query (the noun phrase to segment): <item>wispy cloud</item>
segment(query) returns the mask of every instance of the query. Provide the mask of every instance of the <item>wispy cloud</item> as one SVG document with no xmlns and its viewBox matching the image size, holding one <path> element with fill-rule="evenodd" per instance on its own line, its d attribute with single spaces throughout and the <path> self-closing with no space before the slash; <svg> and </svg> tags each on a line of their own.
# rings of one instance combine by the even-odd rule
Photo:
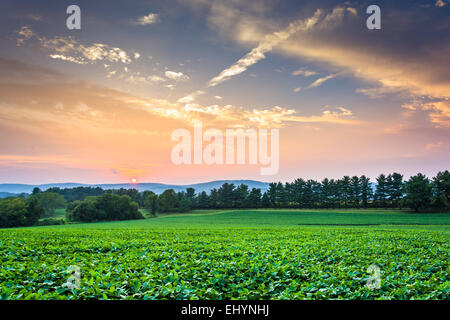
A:
<svg viewBox="0 0 450 320">
<path fill-rule="evenodd" d="M 447 101 L 442 101 L 426 103 L 422 105 L 422 109 L 430 111 L 429 115 L 430 121 L 438 127 L 450 127 L 450 100 L 445 100 Z"/>
<path fill-rule="evenodd" d="M 206 92 L 199 90 L 197 91 L 192 93 L 177 100 L 178 103 L 182 103 L 188 104 L 186 103 L 191 103 L 200 95 L 202 95 Z"/>
<path fill-rule="evenodd" d="M 265 54 L 271 51 L 277 45 L 283 41 L 287 40 L 291 36 L 301 30 L 305 31 L 313 27 L 317 23 L 318 19 L 321 14 L 321 10 L 317 10 L 313 16 L 305 20 L 298 20 L 292 23 L 285 29 L 266 35 L 259 44 L 242 58 L 238 60 L 235 64 L 224 70 L 220 74 L 209 81 L 209 86 L 212 87 L 217 85 L 247 70 L 246 69 L 266 57 Z"/>
<path fill-rule="evenodd" d="M 129 74 L 131 75 L 120 77 L 123 78 L 126 82 L 135 84 L 142 83 L 148 84 L 153 83 L 157 83 L 164 82 L 167 80 L 166 79 L 156 75 L 145 76 L 140 74 L 140 72 L 137 72 L 133 73 Z"/>
<path fill-rule="evenodd" d="M 375 42 L 363 32 L 361 34 L 360 21 L 355 18 L 356 8 L 340 6 L 333 9 L 322 9 L 329 14 L 323 14 L 311 29 L 301 30 L 270 48 L 275 52 L 292 57 L 297 57 L 303 61 L 330 67 L 330 72 L 337 74 L 344 73 L 364 81 L 368 87 L 356 90 L 374 99 L 389 94 L 393 94 L 406 98 L 413 99 L 424 96 L 441 102 L 441 104 L 427 110 L 431 114 L 436 107 L 435 117 L 428 118 L 436 125 L 439 120 L 441 124 L 445 123 L 443 108 L 450 97 L 450 66 L 447 61 L 450 54 L 449 35 L 442 23 L 432 23 L 433 15 L 423 20 L 420 11 L 411 11 L 407 16 L 397 12 L 385 18 L 385 22 L 403 21 L 398 27 L 385 34 L 380 42 Z M 279 29 L 279 25 L 284 22 L 248 10 L 242 11 L 237 4 L 228 4 L 225 9 L 223 3 L 218 10 L 212 10 L 209 20 L 220 32 L 241 44 L 252 45 L 256 42 L 260 44 L 264 44 L 269 33 Z M 214 85 L 246 70 L 246 68 L 258 59 L 249 59 L 250 64 L 236 63 L 211 81 L 209 85 Z M 420 33 L 421 49 L 417 49 L 417 34 L 411 34 L 410 24 L 416 24 Z M 332 77 L 319 78 L 307 88 L 315 88 Z M 447 8 L 448 0 L 433 1 L 432 5 Z M 398 46 L 398 39 L 402 39 L 402 45 Z M 417 24 L 424 26 L 419 28 Z M 259 58 L 264 57 L 264 53 Z"/>
<path fill-rule="evenodd" d="M 173 109 L 170 113 L 168 109 L 163 111 L 168 115 L 176 116 L 191 121 L 195 119 L 203 121 L 208 121 L 209 124 L 214 123 L 219 126 L 238 127 L 261 127 L 280 128 L 295 123 L 333 123 L 347 125 L 363 125 L 365 122 L 356 119 L 351 111 L 342 107 L 337 108 L 326 106 L 324 111 L 320 115 L 300 116 L 296 110 L 278 106 L 262 109 L 256 108 L 249 110 L 242 107 L 230 105 L 221 106 L 217 105 L 203 106 L 199 104 L 191 103 L 185 103 L 182 108 Z"/>
<path fill-rule="evenodd" d="M 410 96 L 410 92 L 407 89 L 407 88 L 391 86 L 385 86 L 380 83 L 380 86 L 375 86 L 364 88 L 359 88 L 355 90 L 355 92 L 364 94 L 365 95 L 372 99 L 376 99 L 384 97 L 387 95 L 392 94 L 400 94 L 406 97 Z"/>
<path fill-rule="evenodd" d="M 150 13 L 137 19 L 133 21 L 133 24 L 144 26 L 144 25 L 148 25 L 158 23 L 160 20 L 160 18 L 158 14 L 156 13 Z"/>
<path fill-rule="evenodd" d="M 320 115 L 302 116 L 296 110 L 279 106 L 268 108 L 257 108 L 249 109 L 241 106 L 227 105 L 203 105 L 194 103 L 195 98 L 205 93 L 200 90 L 180 99 L 177 103 L 172 103 L 166 100 L 143 98 L 118 91 L 104 88 L 88 83 L 73 82 L 73 80 L 67 80 L 49 83 L 44 85 L 39 79 L 29 85 L 26 91 L 22 85 L 0 85 L 1 102 L 15 108 L 8 109 L 10 115 L 25 109 L 33 112 L 33 121 L 58 119 L 63 115 L 72 118 L 73 125 L 77 120 L 84 124 L 93 123 L 97 126 L 127 130 L 148 130 L 148 120 L 154 115 L 164 118 L 192 123 L 197 120 L 204 121 L 219 127 L 282 127 L 292 123 L 302 123 L 313 122 L 349 124 L 355 125 L 363 123 L 355 118 L 351 111 L 342 107 L 326 107 Z M 0 65 L 7 75 L 9 70 L 20 68 L 24 69 L 29 68 L 23 64 L 0 59 Z M 34 69 L 30 67 L 28 74 L 23 73 L 23 77 L 29 78 Z M 134 81 L 140 81 L 135 77 Z M 16 94 L 23 91 L 21 95 Z"/>
<path fill-rule="evenodd" d="M 42 47 L 56 52 L 70 56 L 79 61 L 89 62 L 93 63 L 99 61 L 120 62 L 128 65 L 132 60 L 126 51 L 117 47 L 112 47 L 108 45 L 99 43 L 95 43 L 86 47 L 70 37 L 67 38 L 63 37 L 56 37 L 48 40 L 41 38 L 41 43 Z"/>
<path fill-rule="evenodd" d="M 413 113 L 421 111 L 425 111 L 428 115 L 429 121 L 434 127 L 439 128 L 450 128 L 450 100 L 438 101 L 430 101 L 424 98 L 414 98 L 413 100 L 408 102 L 401 105 L 401 108 L 406 109 L 409 113 Z"/>
<path fill-rule="evenodd" d="M 434 142 L 426 144 L 425 146 L 425 150 L 427 151 L 431 151 L 435 152 L 437 151 L 441 151 L 444 149 L 449 149 L 449 146 L 445 143 L 442 141 L 437 141 L 439 142 Z"/>
<path fill-rule="evenodd" d="M 168 70 L 165 72 L 165 76 L 170 79 L 172 80 L 179 81 L 186 81 L 190 79 L 188 75 L 186 75 L 181 72 L 176 72 Z"/>
<path fill-rule="evenodd" d="M 311 142 L 311 150 L 321 143 L 320 157 L 333 156 L 338 148 L 343 154 L 349 144 L 354 152 L 354 131 L 367 133 L 366 126 L 349 108 L 328 106 L 318 111 L 308 112 L 306 107 L 297 109 L 283 106 L 269 106 L 249 107 L 217 103 L 212 105 L 189 103 L 172 103 L 164 99 L 151 99 L 108 88 L 90 82 L 63 78 L 53 71 L 14 61 L 0 58 L 0 131 L 1 135 L 13 137 L 15 139 L 0 139 L 0 157 L 10 156 L 8 163 L 0 166 L 1 176 L 5 177 L 4 172 L 20 172 L 11 170 L 13 165 L 23 167 L 19 161 L 27 161 L 27 166 L 33 169 L 23 171 L 25 179 L 49 176 L 56 171 L 61 180 L 75 175 L 83 179 L 81 168 L 96 171 L 88 174 L 102 181 L 111 177 L 104 170 L 128 168 L 153 170 L 153 174 L 147 178 L 155 180 L 155 174 L 161 171 L 173 173 L 174 169 L 167 157 L 171 149 L 170 133 L 179 128 L 190 128 L 195 121 L 201 121 L 210 128 L 278 128 L 295 126 L 295 131 L 287 128 L 283 132 L 284 150 L 290 149 L 292 159 L 302 158 L 302 152 Z M 308 127 L 320 128 L 310 136 Z M 68 169 L 58 171 L 57 165 Z M 349 132 L 343 136 L 342 131 Z M 336 126 L 343 128 L 337 131 Z M 298 135 L 304 136 L 299 140 Z"/>
<path fill-rule="evenodd" d="M 297 76 L 302 75 L 300 76 L 309 77 L 317 74 L 317 72 L 308 70 L 306 69 L 301 68 L 292 72 L 292 75 Z"/>
<path fill-rule="evenodd" d="M 23 26 L 17 32 L 17 33 L 19 36 L 17 39 L 17 46 L 21 46 L 23 45 L 25 41 L 29 40 L 33 35 L 33 31 L 31 30 L 31 26 L 27 25 Z"/>
<path fill-rule="evenodd" d="M 58 36 L 48 39 L 33 32 L 30 26 L 24 26 L 16 33 L 18 34 L 17 43 L 19 46 L 23 45 L 26 41 L 30 40 L 34 37 L 38 42 L 41 48 L 50 51 L 49 57 L 53 59 L 59 59 L 79 64 L 94 63 L 100 61 L 119 62 L 124 64 L 128 64 L 132 62 L 132 59 L 126 51 L 120 48 L 100 43 L 93 43 L 89 45 L 84 45 L 80 43 L 72 37 L 66 37 Z M 135 55 L 135 59 L 140 57 Z"/>
<path fill-rule="evenodd" d="M 320 78 L 316 80 L 307 87 L 309 90 L 309 88 L 313 88 L 317 87 L 321 85 L 327 81 L 336 77 L 338 75 L 336 74 L 330 74 L 330 75 Z"/>
<path fill-rule="evenodd" d="M 49 57 L 53 59 L 57 59 L 72 62 L 78 64 L 86 64 L 89 62 L 82 60 L 81 60 L 71 56 L 67 56 L 60 54 L 50 54 Z"/>
</svg>

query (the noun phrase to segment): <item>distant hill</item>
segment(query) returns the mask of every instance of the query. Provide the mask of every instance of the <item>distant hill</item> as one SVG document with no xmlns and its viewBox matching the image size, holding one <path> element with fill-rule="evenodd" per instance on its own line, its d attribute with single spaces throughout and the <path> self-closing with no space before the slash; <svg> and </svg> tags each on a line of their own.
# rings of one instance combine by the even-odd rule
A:
<svg viewBox="0 0 450 320">
<path fill-rule="evenodd" d="M 20 194 L 5 192 L 0 192 L 0 198 L 15 197 L 19 195 Z"/>
<path fill-rule="evenodd" d="M 37 187 L 44 191 L 53 187 L 65 188 L 86 187 L 99 187 L 103 189 L 118 189 L 123 188 L 128 189 L 133 188 L 142 191 L 149 190 L 159 194 L 168 189 L 173 189 L 176 191 L 182 191 L 188 188 L 194 188 L 197 193 L 204 191 L 208 192 L 214 188 L 218 189 L 223 183 L 232 183 L 236 185 L 244 184 L 248 185 L 249 189 L 258 188 L 263 192 L 268 189 L 269 183 L 251 180 L 220 180 L 209 182 L 185 185 L 176 185 L 157 183 L 140 183 L 132 184 L 128 183 L 124 184 L 90 184 L 68 183 L 59 183 L 35 185 L 21 184 L 0 184 L 0 195 L 10 193 L 6 196 L 11 196 L 15 194 L 26 193 L 31 193 L 34 188 Z"/>
</svg>

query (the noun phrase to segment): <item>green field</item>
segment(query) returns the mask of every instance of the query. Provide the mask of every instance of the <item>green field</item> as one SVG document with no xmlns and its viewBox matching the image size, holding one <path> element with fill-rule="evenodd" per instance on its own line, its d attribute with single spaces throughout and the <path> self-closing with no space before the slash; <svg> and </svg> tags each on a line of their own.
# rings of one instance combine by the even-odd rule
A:
<svg viewBox="0 0 450 320">
<path fill-rule="evenodd" d="M 448 299 L 450 294 L 449 260 L 450 214 L 417 214 L 399 211 L 365 210 L 250 210 L 216 211 L 212 210 L 165 216 L 142 220 L 9 229 L 0 229 L 0 299 Z M 81 287 L 77 289 L 62 288 L 69 275 L 66 271 L 70 265 L 79 266 L 81 271 Z M 371 290 L 365 285 L 369 276 L 366 269 L 371 265 L 377 265 L 381 271 L 381 288 Z"/>
</svg>

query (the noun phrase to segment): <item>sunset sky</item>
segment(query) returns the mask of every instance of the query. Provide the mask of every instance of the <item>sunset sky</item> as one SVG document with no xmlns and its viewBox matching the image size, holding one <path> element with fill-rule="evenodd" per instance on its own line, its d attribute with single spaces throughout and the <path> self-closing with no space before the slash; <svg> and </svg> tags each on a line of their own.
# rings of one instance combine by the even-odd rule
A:
<svg viewBox="0 0 450 320">
<path fill-rule="evenodd" d="M 439 170 L 450 169 L 450 0 L 392 1 L 238 1 L 176 0 L 152 1 L 72 1 L 2 0 L 0 6 L 0 183 L 31 183 L 71 182 L 90 183 L 155 182 L 184 184 L 223 179 L 252 179 L 264 181 L 290 181 L 298 177 L 319 179 L 364 174 L 374 179 L 379 173 L 401 172 L 407 176 L 421 172 L 431 177 Z M 172 132 L 180 127 L 192 131 L 194 121 L 202 121 L 205 128 L 280 128 L 280 170 L 275 176 L 260 176 L 260 165 L 176 165 L 171 162 Z M 381 7 L 381 30 L 368 30 L 366 8 L 373 3 Z M 81 7 L 81 30 L 68 30 L 66 9 L 72 3 Z"/>
</svg>

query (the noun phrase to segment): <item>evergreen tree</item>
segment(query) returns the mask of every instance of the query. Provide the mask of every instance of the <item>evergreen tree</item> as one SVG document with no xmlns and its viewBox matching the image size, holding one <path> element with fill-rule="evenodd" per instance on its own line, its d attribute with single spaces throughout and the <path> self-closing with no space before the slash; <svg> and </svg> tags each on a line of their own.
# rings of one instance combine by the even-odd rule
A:
<svg viewBox="0 0 450 320">
<path fill-rule="evenodd" d="M 286 206 L 289 207 L 295 207 L 295 185 L 296 184 L 287 182 L 285 185 L 284 190 L 285 188 L 286 202 Z"/>
<path fill-rule="evenodd" d="M 276 206 L 279 207 L 286 207 L 287 205 L 287 196 L 283 183 L 279 182 L 276 185 Z"/>
<path fill-rule="evenodd" d="M 233 207 L 234 202 L 235 198 L 235 188 L 234 184 L 226 183 L 225 183 L 219 188 L 218 193 L 218 206 L 221 208 L 229 208 Z"/>
<path fill-rule="evenodd" d="M 409 207 L 413 209 L 417 212 L 425 209 L 431 207 L 432 199 L 432 185 L 427 177 L 420 173 L 415 176 L 412 176 L 405 184 L 405 191 L 406 193 L 405 202 Z"/>
<path fill-rule="evenodd" d="M 300 179 L 296 179 L 294 182 L 294 194 L 295 192 L 294 199 L 295 205 L 299 208 L 305 208 L 304 194 L 305 192 L 306 183 L 303 178 L 302 180 L 300 177 Z"/>
<path fill-rule="evenodd" d="M 191 210 L 192 210 L 193 203 L 191 199 L 185 194 L 183 196 L 179 197 L 178 206 L 178 211 L 183 213 L 184 212 L 188 212 Z"/>
<path fill-rule="evenodd" d="M 276 207 L 277 197 L 277 184 L 275 183 L 271 183 L 269 184 L 269 188 L 267 191 L 267 195 L 269 199 L 270 205 L 270 207 Z"/>
<path fill-rule="evenodd" d="M 242 184 L 238 186 L 234 192 L 235 196 L 234 195 L 234 200 L 233 207 L 240 208 L 245 208 L 247 204 L 246 201 L 248 197 L 249 194 L 248 187 L 247 185 Z"/>
<path fill-rule="evenodd" d="M 361 184 L 359 178 L 360 177 L 354 176 L 351 179 L 351 196 L 352 206 L 356 208 L 360 206 L 361 194 L 362 196 L 361 188 Z"/>
<path fill-rule="evenodd" d="M 402 198 L 403 194 L 403 175 L 402 175 L 398 173 L 394 173 L 387 176 L 387 185 L 388 199 L 392 207 L 398 207 L 399 205 L 400 199 Z"/>
<path fill-rule="evenodd" d="M 267 192 L 264 192 L 264 193 L 261 199 L 261 206 L 264 208 L 270 208 L 272 204 L 271 203 L 270 199 Z"/>
<path fill-rule="evenodd" d="M 450 209 L 450 172 L 447 170 L 443 172 L 438 172 L 436 176 L 433 180 L 433 192 L 435 199 L 435 206 L 441 208 Z"/>
<path fill-rule="evenodd" d="M 198 196 L 196 201 L 198 208 L 205 209 L 209 208 L 210 204 L 210 199 L 205 191 L 202 191 Z"/>
<path fill-rule="evenodd" d="M 247 207 L 252 208 L 257 208 L 261 207 L 261 199 L 262 195 L 261 194 L 261 190 L 253 187 L 249 194 L 246 202 L 247 204 L 246 208 Z"/>
<path fill-rule="evenodd" d="M 333 186 L 328 178 L 324 178 L 321 183 L 321 190 L 320 199 L 321 207 L 328 208 L 332 207 L 333 203 Z"/>
<path fill-rule="evenodd" d="M 196 205 L 196 196 L 195 189 L 193 188 L 187 188 L 186 191 L 186 196 L 189 201 L 190 201 L 191 205 L 191 207 L 195 207 Z"/>
<path fill-rule="evenodd" d="M 388 194 L 388 185 L 386 176 L 384 174 L 380 174 L 376 180 L 377 180 L 377 185 L 375 194 L 374 198 L 375 198 L 376 205 L 379 207 L 386 207 Z"/>
<path fill-rule="evenodd" d="M 219 197 L 218 190 L 214 188 L 210 191 L 209 202 L 209 208 L 211 208 L 215 209 L 219 207 Z"/>
<path fill-rule="evenodd" d="M 369 178 L 364 175 L 362 175 L 359 179 L 360 183 L 361 197 L 362 207 L 367 207 L 369 202 L 372 198 L 373 195 L 373 191 L 370 182 L 370 178 Z"/>
<path fill-rule="evenodd" d="M 351 178 L 348 176 L 344 176 L 339 182 L 338 184 L 340 189 L 340 201 L 344 207 L 348 207 L 351 202 Z"/>
</svg>

